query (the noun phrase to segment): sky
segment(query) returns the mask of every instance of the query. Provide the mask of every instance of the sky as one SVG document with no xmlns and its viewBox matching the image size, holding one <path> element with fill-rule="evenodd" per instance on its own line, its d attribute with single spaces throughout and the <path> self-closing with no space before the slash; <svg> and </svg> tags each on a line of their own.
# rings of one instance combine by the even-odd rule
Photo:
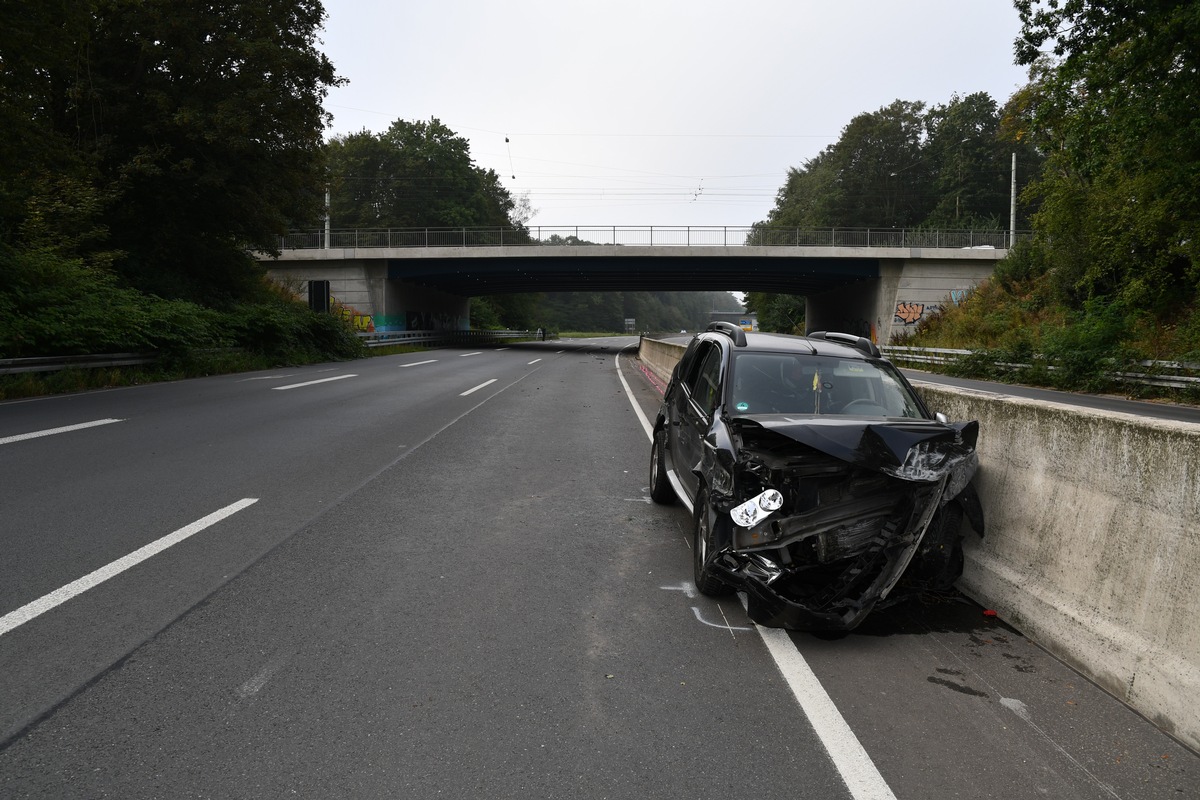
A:
<svg viewBox="0 0 1200 800">
<path fill-rule="evenodd" d="M 468 140 L 475 165 L 494 170 L 514 197 L 527 196 L 533 211 L 529 226 L 746 226 L 765 219 L 788 172 L 836 141 L 853 116 L 877 110 L 898 99 L 937 105 L 982 90 L 1002 105 L 1026 80 L 1025 70 L 1013 64 L 1013 42 L 1021 26 L 1011 0 L 746 0 L 737 4 L 707 0 L 606 0 L 602 3 L 567 0 L 323 0 L 328 17 L 319 44 L 347 85 L 330 90 L 325 107 L 335 117 L 327 136 L 385 131 L 393 121 L 437 119 Z"/>
</svg>

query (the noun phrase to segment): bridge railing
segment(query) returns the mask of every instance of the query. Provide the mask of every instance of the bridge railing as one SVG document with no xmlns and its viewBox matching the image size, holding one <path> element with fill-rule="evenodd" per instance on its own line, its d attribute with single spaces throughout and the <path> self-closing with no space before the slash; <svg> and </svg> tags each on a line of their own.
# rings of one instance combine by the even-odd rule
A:
<svg viewBox="0 0 1200 800">
<path fill-rule="evenodd" d="M 280 250 L 344 249 L 604 245 L 631 246 L 685 246 L 698 247 L 785 246 L 877 248 L 1007 249 L 1016 241 L 1030 238 L 1028 231 L 870 228 L 814 228 L 735 226 L 531 226 L 526 228 L 502 227 L 348 229 L 318 230 L 296 231 L 279 237 Z"/>
</svg>

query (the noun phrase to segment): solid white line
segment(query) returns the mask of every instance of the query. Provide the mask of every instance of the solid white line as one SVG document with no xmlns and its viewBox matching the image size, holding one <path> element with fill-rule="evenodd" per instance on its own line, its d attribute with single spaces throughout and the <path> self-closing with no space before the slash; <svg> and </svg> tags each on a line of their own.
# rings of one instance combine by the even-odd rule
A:
<svg viewBox="0 0 1200 800">
<path fill-rule="evenodd" d="M 314 380 L 306 382 L 276 387 L 272 387 L 273 390 L 286 390 L 303 387 L 340 380 L 348 378 L 357 377 L 357 374 L 344 374 L 338 376 L 327 378 Z"/>
<path fill-rule="evenodd" d="M 1 617 L 0 622 L 0 637 L 8 632 L 159 553 L 245 508 L 257 502 L 258 498 L 245 498 L 144 546 L 133 552 Z"/>
<path fill-rule="evenodd" d="M 47 436 L 115 423 L 125 421 L 122 419 L 109 418 L 89 422 L 23 434 L 0 438 L 0 445 Z"/>
<path fill-rule="evenodd" d="M 404 368 L 433 363 L 436 363 L 436 359 L 428 360 L 422 361 L 403 364 L 399 365 L 401 369 Z"/>
<path fill-rule="evenodd" d="M 651 425 L 639 405 L 634 398 L 630 388 L 620 369 L 620 352 L 618 352 L 615 358 L 617 373 L 626 395 L 634 410 L 648 438 L 653 440 L 653 431 Z"/>
<path fill-rule="evenodd" d="M 531 365 L 539 362 L 543 359 L 539 358 L 538 359 L 534 359 L 534 360 L 527 363 L 527 365 Z"/>
<path fill-rule="evenodd" d="M 459 357 L 463 357 L 472 356 L 476 355 L 481 354 L 482 351 L 474 351 L 476 352 L 472 352 L 461 354 L 459 354 Z"/>
<path fill-rule="evenodd" d="M 764 627 L 755 625 L 785 680 L 838 770 L 855 800 L 895 800 L 895 796 L 815 675 L 784 630 Z"/>
<path fill-rule="evenodd" d="M 497 379 L 491 379 L 487 381 L 466 391 L 462 392 L 459 396 L 466 396 L 471 394 L 497 381 Z"/>
<path fill-rule="evenodd" d="M 895 796 L 817 678 L 784 630 L 770 629 L 754 624 L 788 685 L 846 784 L 854 800 L 895 800 Z M 615 360 L 618 376 L 628 398 L 649 439 L 653 440 L 652 427 L 631 392 L 628 384 L 621 372 L 618 352 Z"/>
</svg>

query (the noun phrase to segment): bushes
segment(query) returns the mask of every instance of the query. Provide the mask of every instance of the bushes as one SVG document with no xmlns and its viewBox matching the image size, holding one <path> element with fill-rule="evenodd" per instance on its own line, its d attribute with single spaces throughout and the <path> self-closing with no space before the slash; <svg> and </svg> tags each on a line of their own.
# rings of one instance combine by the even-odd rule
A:
<svg viewBox="0 0 1200 800">
<path fill-rule="evenodd" d="M 114 274 L 43 250 L 19 251 L 0 244 L 0 357 L 61 356 L 121 352 L 158 353 L 167 367 L 206 349 L 240 348 L 267 361 L 262 365 L 358 357 L 366 350 L 348 325 L 336 316 L 316 314 L 280 291 L 264 288 L 254 302 L 245 302 L 223 312 L 183 300 L 167 300 L 119 285 Z"/>
<path fill-rule="evenodd" d="M 263 301 L 252 304 L 239 304 L 226 316 L 228 334 L 235 345 L 265 357 L 274 363 L 299 363 L 330 359 L 347 359 L 364 356 L 366 349 L 360 339 L 341 317 L 330 314 L 315 314 L 302 304 L 278 295 L 268 295 Z"/>
<path fill-rule="evenodd" d="M 212 347 L 216 342 L 216 312 L 182 301 L 168 301 L 119 286 L 113 274 L 45 251 L 18 251 L 0 245 L 0 355 L 7 357 L 70 355 L 113 352 L 179 351 L 191 347 Z"/>
</svg>

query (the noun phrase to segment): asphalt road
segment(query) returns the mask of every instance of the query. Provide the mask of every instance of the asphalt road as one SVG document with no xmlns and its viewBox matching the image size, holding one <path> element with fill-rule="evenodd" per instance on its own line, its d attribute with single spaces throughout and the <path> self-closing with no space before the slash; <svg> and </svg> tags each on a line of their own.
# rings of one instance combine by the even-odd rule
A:
<svg viewBox="0 0 1200 800">
<path fill-rule="evenodd" d="M 735 599 L 716 602 L 691 593 L 687 512 L 647 502 L 648 438 L 630 402 L 651 415 L 658 395 L 629 353 L 616 357 L 627 339 L 538 343 L 478 351 L 452 350 L 0 404 L 0 797 L 793 798 L 1167 798 L 1200 797 L 1200 760 L 1016 633 L 960 598 L 924 598 L 875 615 L 862 630 L 838 640 L 755 630 Z"/>
</svg>

